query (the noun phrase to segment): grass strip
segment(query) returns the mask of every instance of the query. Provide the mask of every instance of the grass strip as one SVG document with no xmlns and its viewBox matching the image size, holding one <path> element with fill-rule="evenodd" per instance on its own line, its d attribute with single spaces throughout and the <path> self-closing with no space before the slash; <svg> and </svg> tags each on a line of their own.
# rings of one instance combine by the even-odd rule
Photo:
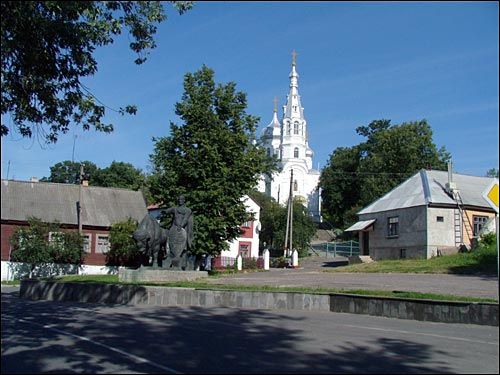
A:
<svg viewBox="0 0 500 375">
<path fill-rule="evenodd" d="M 357 290 L 330 288 L 312 287 L 286 287 L 268 286 L 246 285 L 239 285 L 231 284 L 221 285 L 200 281 L 182 281 L 159 283 L 147 283 L 143 282 L 133 283 L 123 283 L 118 281 L 118 275 L 70 275 L 46 280 L 61 282 L 98 283 L 130 285 L 156 286 L 189 288 L 211 290 L 244 291 L 255 292 L 292 292 L 318 294 L 338 293 L 399 298 L 424 299 L 444 301 L 469 302 L 474 302 L 497 303 L 498 299 L 436 294 L 407 291 L 362 290 Z"/>
</svg>

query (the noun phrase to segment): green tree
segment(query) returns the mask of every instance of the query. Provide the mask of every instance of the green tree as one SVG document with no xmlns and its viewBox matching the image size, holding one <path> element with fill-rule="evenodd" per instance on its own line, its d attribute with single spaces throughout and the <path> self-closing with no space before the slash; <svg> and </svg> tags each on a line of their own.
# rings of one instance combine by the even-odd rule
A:
<svg viewBox="0 0 500 375">
<path fill-rule="evenodd" d="M 193 210 L 195 235 L 194 252 L 216 255 L 229 247 L 227 241 L 237 238 L 240 234 L 239 226 L 249 219 L 241 198 L 255 186 L 262 173 L 271 173 L 275 167 L 275 161 L 267 156 L 263 150 L 256 147 L 252 142 L 258 118 L 246 113 L 246 94 L 236 91 L 236 83 L 215 84 L 213 71 L 204 65 L 198 72 L 186 74 L 184 80 L 184 93 L 181 101 L 176 104 L 176 113 L 185 124 L 177 125 L 171 122 L 171 136 L 155 139 L 154 152 L 151 156 L 152 172 L 150 190 L 156 202 L 171 206 L 176 205 L 178 196 L 182 194 L 186 199 L 186 205 Z"/>
<path fill-rule="evenodd" d="M 275 233 L 277 233 L 283 215 L 286 215 L 286 210 L 273 198 L 265 194 L 254 189 L 249 192 L 249 196 L 257 202 L 261 208 L 260 216 L 261 228 L 259 235 L 260 248 L 264 249 L 266 247 L 272 249 L 279 249 L 278 245 L 276 242 Z"/>
<path fill-rule="evenodd" d="M 261 230 L 259 236 L 261 247 L 264 247 L 264 241 L 274 257 L 283 255 L 288 211 L 287 207 L 279 204 L 272 198 L 261 192 L 253 190 L 249 194 L 261 207 L 260 219 L 261 223 Z M 293 227 L 293 247 L 297 249 L 300 257 L 307 256 L 309 249 L 310 242 L 316 231 L 316 226 L 309 215 L 307 210 L 302 201 L 298 198 L 294 198 Z"/>
<path fill-rule="evenodd" d="M 75 232 L 62 232 L 58 223 L 46 223 L 35 217 L 30 217 L 28 220 L 28 227 L 20 227 L 16 229 L 10 239 L 13 250 L 11 254 L 11 259 L 16 262 L 24 262 L 30 264 L 30 278 L 37 266 L 46 263 L 66 263 L 79 265 L 82 263 L 84 254 L 83 247 L 83 240 L 82 236 Z M 49 240 L 49 232 L 53 234 L 50 242 Z"/>
<path fill-rule="evenodd" d="M 300 198 L 295 197 L 293 201 L 292 241 L 292 247 L 298 251 L 300 257 L 304 257 L 308 255 L 310 242 L 316 231 L 316 227 L 308 213 L 307 209 Z M 275 236 L 275 241 L 278 249 L 282 251 L 285 247 L 286 228 L 288 209 L 284 206 L 280 206 L 281 211 L 279 214 L 279 219 Z"/>
<path fill-rule="evenodd" d="M 65 160 L 56 164 L 50 168 L 50 172 L 51 172 L 49 177 L 44 177 L 39 181 L 48 182 L 78 184 L 80 177 L 80 166 L 84 163 L 84 173 L 89 179 L 89 185 L 94 185 L 96 173 L 99 169 L 95 164 L 89 161 L 77 162 L 73 162 L 69 160 Z"/>
<path fill-rule="evenodd" d="M 138 250 L 135 242 L 132 236 L 133 232 L 137 229 L 138 223 L 129 217 L 127 220 L 113 224 L 110 231 L 110 249 L 107 255 L 107 259 L 106 264 L 114 266 L 122 266 L 135 267 L 140 265 L 142 257 Z"/>
<path fill-rule="evenodd" d="M 105 132 L 113 132 L 113 125 L 102 123 L 106 108 L 81 81 L 84 77 L 93 76 L 98 69 L 94 54 L 96 47 L 112 44 L 116 35 L 121 34 L 123 28 L 129 31 L 130 49 L 137 54 L 136 65 L 145 62 L 150 49 L 156 48 L 154 37 L 158 24 L 166 19 L 163 3 L 157 1 L 3 1 L 0 5 L 1 13 L 1 47 L 2 79 L 1 112 L 2 116 L 1 135 L 9 134 L 9 128 L 4 122 L 3 115 L 9 114 L 14 128 L 24 137 L 32 137 L 35 132 L 48 143 L 56 143 L 59 133 L 66 133 L 71 123 L 80 124 L 84 130 L 94 129 Z M 192 7 L 192 1 L 170 1 L 180 14 Z M 116 112 L 135 114 L 137 109 L 132 105 L 127 105 Z"/>
<path fill-rule="evenodd" d="M 320 181 L 322 192 L 324 214 L 329 218 L 336 227 L 344 228 L 356 221 L 356 213 L 363 207 L 374 201 L 423 168 L 430 168 L 438 170 L 446 170 L 450 156 L 443 146 L 438 150 L 432 139 L 432 131 L 426 120 L 392 125 L 389 120 L 377 120 L 372 122 L 367 126 L 361 126 L 356 129 L 357 133 L 366 138 L 366 141 L 349 148 L 338 148 L 331 154 L 329 162 L 322 171 Z"/>
<path fill-rule="evenodd" d="M 143 172 L 129 163 L 113 161 L 109 167 L 102 169 L 96 171 L 92 181 L 92 185 L 106 187 L 116 187 L 137 190 L 144 186 L 146 178 Z"/>
<path fill-rule="evenodd" d="M 485 176 L 488 177 L 494 177 L 498 178 L 499 176 L 499 170 L 496 168 L 492 168 L 487 171 Z"/>
</svg>

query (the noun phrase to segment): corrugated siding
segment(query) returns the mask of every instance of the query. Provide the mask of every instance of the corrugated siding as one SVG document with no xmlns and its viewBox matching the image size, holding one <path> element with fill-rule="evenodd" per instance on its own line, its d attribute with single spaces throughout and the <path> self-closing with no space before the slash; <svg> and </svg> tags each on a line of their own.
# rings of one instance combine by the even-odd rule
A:
<svg viewBox="0 0 500 375">
<path fill-rule="evenodd" d="M 61 223 L 77 225 L 77 214 L 76 203 L 79 198 L 79 185 L 36 182 L 10 181 L 2 180 L 1 189 L 1 220 L 12 220 L 25 221 L 30 215 L 47 222 L 57 221 Z M 123 189 L 82 186 L 82 202 L 83 206 L 82 219 L 82 225 L 106 226 L 106 227 L 130 217 L 139 221 L 147 214 L 145 201 L 141 192 Z"/>
</svg>

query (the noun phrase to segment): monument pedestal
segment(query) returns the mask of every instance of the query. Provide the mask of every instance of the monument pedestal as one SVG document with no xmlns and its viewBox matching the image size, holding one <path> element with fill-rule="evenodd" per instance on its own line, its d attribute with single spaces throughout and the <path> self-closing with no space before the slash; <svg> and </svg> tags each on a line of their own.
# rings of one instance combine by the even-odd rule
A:
<svg viewBox="0 0 500 375">
<path fill-rule="evenodd" d="M 119 269 L 119 282 L 140 282 L 157 283 L 177 281 L 190 281 L 208 277 L 208 271 L 193 271 L 171 270 L 156 268 L 143 267 L 136 269 Z"/>
</svg>

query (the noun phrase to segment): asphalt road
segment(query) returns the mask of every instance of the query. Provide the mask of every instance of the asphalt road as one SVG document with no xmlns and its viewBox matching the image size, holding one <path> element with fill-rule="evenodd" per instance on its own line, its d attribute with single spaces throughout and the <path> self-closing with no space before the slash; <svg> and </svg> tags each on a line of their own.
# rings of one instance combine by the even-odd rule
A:
<svg viewBox="0 0 500 375">
<path fill-rule="evenodd" d="M 499 373 L 499 327 L 425 322 L 326 312 L 275 311 L 251 309 L 205 308 L 105 305 L 22 300 L 17 297 L 17 288 L 2 288 L 1 373 Z"/>
</svg>

